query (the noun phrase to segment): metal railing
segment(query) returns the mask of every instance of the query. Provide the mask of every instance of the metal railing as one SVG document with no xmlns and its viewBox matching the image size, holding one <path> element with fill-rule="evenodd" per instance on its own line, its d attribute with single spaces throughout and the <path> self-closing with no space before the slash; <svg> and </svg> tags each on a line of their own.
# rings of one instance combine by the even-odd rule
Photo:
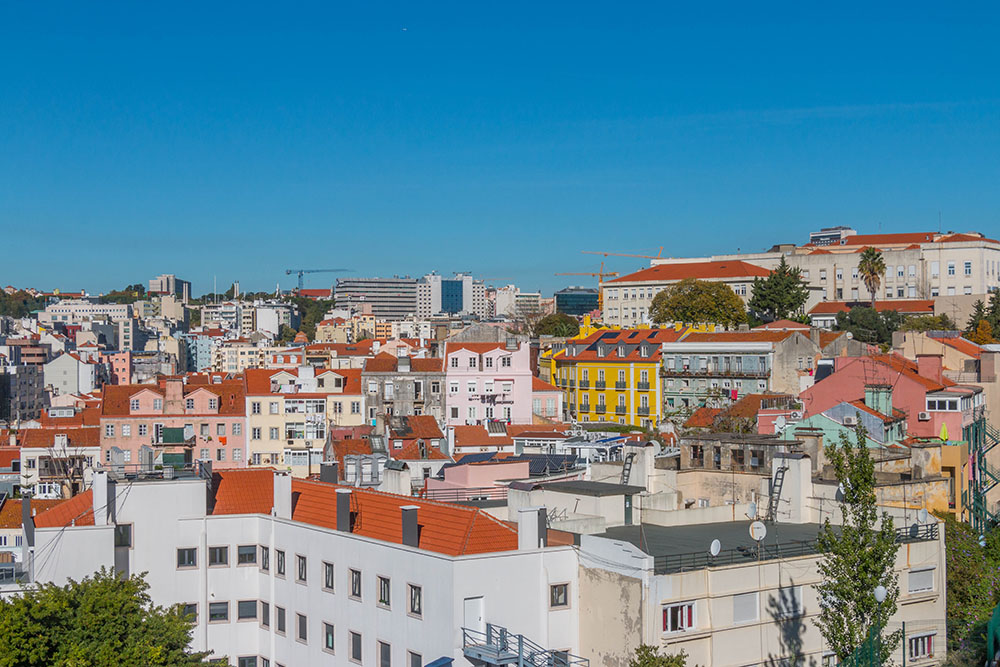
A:
<svg viewBox="0 0 1000 667">
<path fill-rule="evenodd" d="M 622 415 L 626 414 L 627 410 L 627 407 L 623 405 L 617 405 L 615 409 L 616 414 Z"/>
<path fill-rule="evenodd" d="M 615 385 L 615 389 L 622 390 L 627 388 L 627 383 L 623 381 L 616 381 Z"/>
<path fill-rule="evenodd" d="M 648 406 L 638 406 L 637 411 L 638 415 L 643 416 L 648 416 L 652 409 Z"/>
<path fill-rule="evenodd" d="M 599 390 L 603 390 L 606 389 L 606 382 L 602 380 L 599 380 L 595 382 L 595 389 Z"/>
<path fill-rule="evenodd" d="M 595 408 L 595 412 L 601 414 L 605 413 L 606 411 L 606 405 L 604 404 L 598 404 Z"/>
<path fill-rule="evenodd" d="M 637 385 L 637 390 L 640 391 L 646 391 L 650 390 L 650 383 L 648 382 L 638 382 Z"/>
<path fill-rule="evenodd" d="M 687 377 L 707 377 L 711 376 L 732 377 L 766 378 L 770 375 L 770 370 L 747 370 L 728 368 L 693 369 L 685 369 L 681 370 L 671 369 L 663 369 L 661 372 L 661 377 L 674 377 L 678 376 Z"/>
<path fill-rule="evenodd" d="M 579 408 L 580 412 L 590 412 L 590 404 L 585 403 L 581 403 Z"/>
<path fill-rule="evenodd" d="M 511 665 L 539 667 L 565 667 L 574 666 L 589 667 L 589 660 L 563 651 L 546 649 L 519 634 L 512 634 L 505 628 L 487 623 L 485 632 L 462 627 L 463 641 L 463 652 L 472 662 L 493 665 Z"/>
<path fill-rule="evenodd" d="M 580 389 L 589 388 L 590 384 L 589 380 L 587 379 L 582 379 L 579 381 L 579 385 Z"/>
<path fill-rule="evenodd" d="M 444 502 L 460 502 L 486 500 L 505 500 L 508 495 L 508 486 L 500 487 L 478 487 L 447 489 L 423 489 L 418 495 L 426 499 Z"/>
</svg>

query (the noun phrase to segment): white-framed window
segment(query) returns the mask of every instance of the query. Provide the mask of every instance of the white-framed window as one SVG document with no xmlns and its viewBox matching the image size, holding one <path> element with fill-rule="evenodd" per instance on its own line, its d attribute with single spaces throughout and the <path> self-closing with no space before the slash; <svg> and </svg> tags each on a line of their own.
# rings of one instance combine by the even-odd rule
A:
<svg viewBox="0 0 1000 667">
<path fill-rule="evenodd" d="M 918 570 L 910 570 L 908 577 L 908 593 L 916 593 L 930 591 L 934 590 L 934 576 L 935 568 L 926 568 Z"/>
<path fill-rule="evenodd" d="M 140 409 L 140 403 L 139 399 L 130 399 L 130 409 L 131 411 L 135 411 Z"/>
<path fill-rule="evenodd" d="M 156 410 L 162 410 L 163 404 L 163 400 L 159 398 L 157 398 L 153 400 L 153 409 Z"/>
<path fill-rule="evenodd" d="M 195 407 L 195 402 L 193 398 L 189 398 L 185 399 L 185 409 L 188 410 L 193 410 Z"/>
<path fill-rule="evenodd" d="M 947 271 L 949 276 L 954 276 L 955 272 L 956 266 L 954 261 L 949 261 L 947 265 Z"/>
<path fill-rule="evenodd" d="M 972 262 L 970 261 L 965 261 L 964 264 L 964 275 L 967 276 L 971 276 L 972 274 Z"/>
<path fill-rule="evenodd" d="M 105 429 L 105 437 L 115 437 L 115 424 L 106 424 Z"/>
<path fill-rule="evenodd" d="M 251 440 L 260 440 L 262 431 L 261 427 L 251 427 Z"/>
<path fill-rule="evenodd" d="M 450 366 L 453 368 L 458 368 L 459 364 L 458 356 L 457 358 L 453 356 L 450 361 Z"/>
<path fill-rule="evenodd" d="M 668 604 L 663 606 L 662 611 L 663 615 L 662 628 L 664 633 L 679 632 L 689 630 L 695 627 L 694 602 L 684 602 L 686 603 Z"/>
<path fill-rule="evenodd" d="M 505 356 L 501 358 L 501 367 L 502 367 L 506 368 L 511 366 L 511 357 L 509 356 Z"/>
<path fill-rule="evenodd" d="M 138 427 L 138 435 L 141 436 L 147 436 L 148 434 L 148 425 L 146 424 L 139 424 Z"/>
<path fill-rule="evenodd" d="M 934 643 L 935 633 L 931 633 L 909 637 L 907 642 L 909 658 L 915 660 L 925 658 L 932 658 L 934 655 Z"/>
<path fill-rule="evenodd" d="M 123 437 L 130 437 L 131 435 L 131 425 L 129 424 L 123 424 L 122 427 L 121 432 Z"/>
</svg>

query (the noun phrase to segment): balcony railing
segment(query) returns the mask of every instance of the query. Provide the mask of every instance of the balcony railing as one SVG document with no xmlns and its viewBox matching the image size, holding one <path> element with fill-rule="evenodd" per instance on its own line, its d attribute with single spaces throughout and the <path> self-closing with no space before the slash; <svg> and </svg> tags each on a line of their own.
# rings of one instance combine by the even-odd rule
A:
<svg viewBox="0 0 1000 667">
<path fill-rule="evenodd" d="M 636 409 L 639 416 L 647 416 L 650 414 L 650 410 L 651 410 L 649 406 L 641 406 Z"/>
<path fill-rule="evenodd" d="M 697 369 L 670 369 L 664 368 L 661 372 L 661 377 L 711 377 L 713 376 L 726 377 L 766 378 L 770 375 L 770 370 L 746 370 L 727 367 L 720 368 Z"/>
<path fill-rule="evenodd" d="M 650 389 L 650 383 L 648 382 L 641 382 L 637 383 L 637 389 L 640 391 L 649 391 Z"/>
<path fill-rule="evenodd" d="M 623 405 L 617 405 L 615 409 L 616 414 L 622 415 L 626 414 L 627 410 L 627 407 Z"/>
<path fill-rule="evenodd" d="M 584 403 L 580 405 L 579 410 L 582 413 L 587 413 L 591 411 L 591 407 L 588 403 Z"/>
<path fill-rule="evenodd" d="M 568 385 L 570 388 L 574 388 L 575 386 L 575 380 L 573 379 L 571 379 L 568 381 Z"/>
<path fill-rule="evenodd" d="M 588 388 L 589 388 L 590 384 L 588 379 L 581 379 L 579 382 L 579 386 L 581 389 Z"/>
<path fill-rule="evenodd" d="M 443 489 L 427 489 L 418 494 L 424 498 L 436 501 L 458 503 L 470 501 L 503 500 L 507 498 L 508 492 L 508 486 L 500 487 L 478 487 Z"/>
<path fill-rule="evenodd" d="M 598 404 L 595 409 L 595 412 L 599 414 L 604 414 L 606 411 L 606 405 L 602 404 Z"/>
<path fill-rule="evenodd" d="M 623 390 L 627 388 L 627 383 L 624 381 L 616 381 L 615 386 L 615 388 L 619 390 Z"/>
<path fill-rule="evenodd" d="M 595 382 L 595 389 L 600 390 L 604 390 L 606 387 L 606 382 L 602 380 L 599 380 Z"/>
</svg>

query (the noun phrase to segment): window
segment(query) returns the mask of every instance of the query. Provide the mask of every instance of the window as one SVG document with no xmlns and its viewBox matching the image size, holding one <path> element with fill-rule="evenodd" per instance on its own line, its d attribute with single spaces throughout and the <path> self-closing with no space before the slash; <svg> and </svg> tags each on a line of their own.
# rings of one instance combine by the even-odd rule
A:
<svg viewBox="0 0 1000 667">
<path fill-rule="evenodd" d="M 282 607 L 275 606 L 276 614 L 276 631 L 281 634 L 283 634 L 286 632 L 285 613 L 285 609 Z"/>
<path fill-rule="evenodd" d="M 130 409 L 131 411 L 135 411 L 140 409 L 140 403 L 139 399 L 131 399 L 130 402 Z"/>
<path fill-rule="evenodd" d="M 350 651 L 350 660 L 358 663 L 362 662 L 362 637 L 360 633 L 349 631 Z"/>
<path fill-rule="evenodd" d="M 257 600 L 243 600 L 237 602 L 237 616 L 238 620 L 257 619 Z"/>
<path fill-rule="evenodd" d="M 276 571 L 277 575 L 281 576 L 285 576 L 285 552 L 281 550 L 276 550 Z"/>
<path fill-rule="evenodd" d="M 153 409 L 156 410 L 162 410 L 163 404 L 163 400 L 159 398 L 157 398 L 153 400 Z"/>
<path fill-rule="evenodd" d="M 334 564 L 323 562 L 324 576 L 324 583 L 323 588 L 330 592 L 334 591 Z"/>
<path fill-rule="evenodd" d="M 423 587 L 411 584 L 408 587 L 408 613 L 418 617 L 422 616 L 422 588 Z"/>
<path fill-rule="evenodd" d="M 495 360 L 491 357 L 486 357 L 485 359 L 484 357 L 484 362 L 485 368 L 491 368 L 495 367 L 493 362 Z"/>
<path fill-rule="evenodd" d="M 737 624 L 750 622 L 758 620 L 759 607 L 757 591 L 752 593 L 739 594 L 733 596 L 733 622 Z"/>
<path fill-rule="evenodd" d="M 256 401 L 251 403 L 251 414 L 255 415 L 259 415 L 261 412 L 261 403 L 258 401 Z"/>
<path fill-rule="evenodd" d="M 934 657 L 933 648 L 933 644 L 934 634 L 927 634 L 909 638 L 908 643 L 908 648 L 909 656 L 911 660 Z"/>
<path fill-rule="evenodd" d="M 387 608 L 391 606 L 390 599 L 390 592 L 391 586 L 389 578 L 380 576 L 378 578 L 378 604 Z"/>
<path fill-rule="evenodd" d="M 243 545 L 237 547 L 237 564 L 239 565 L 256 564 L 256 557 L 257 549 L 256 545 Z"/>
<path fill-rule="evenodd" d="M 226 461 L 226 450 L 223 448 L 217 448 L 216 455 L 218 461 Z"/>
<path fill-rule="evenodd" d="M 950 277 L 955 275 L 955 262 L 953 261 L 949 261 L 947 265 L 947 273 Z"/>
<path fill-rule="evenodd" d="M 279 427 L 269 427 L 269 440 L 276 440 L 280 439 L 280 431 Z"/>
<path fill-rule="evenodd" d="M 242 461 L 242 448 L 233 448 L 232 453 L 232 461 Z"/>
<path fill-rule="evenodd" d="M 197 603 L 185 603 L 182 609 L 182 613 L 185 617 L 189 617 L 192 623 L 197 623 L 197 610 L 198 606 Z"/>
<path fill-rule="evenodd" d="M 275 401 L 271 401 L 269 404 L 269 414 L 275 415 L 279 413 L 279 403 Z"/>
<path fill-rule="evenodd" d="M 381 641 L 378 642 L 379 660 L 379 667 L 391 667 L 391 647 L 388 643 Z"/>
<path fill-rule="evenodd" d="M 410 651 L 408 654 L 408 667 L 423 667 L 422 662 L 422 657 L 420 654 Z"/>
<path fill-rule="evenodd" d="M 197 548 L 177 548 L 177 568 L 190 568 L 197 567 Z"/>
<path fill-rule="evenodd" d="M 214 547 L 209 547 L 209 566 L 228 566 L 228 546 L 216 546 Z"/>
<path fill-rule="evenodd" d="M 360 414 L 361 410 L 361 406 L 360 401 L 351 401 L 351 414 Z"/>
<path fill-rule="evenodd" d="M 688 630 L 694 627 L 694 620 L 693 616 L 694 606 L 693 602 L 677 604 L 664 605 L 663 610 L 663 632 L 678 632 Z"/>
<path fill-rule="evenodd" d="M 964 275 L 967 276 L 971 276 L 972 274 L 972 262 L 970 261 L 965 261 L 964 264 Z"/>
<path fill-rule="evenodd" d="M 132 547 L 132 524 L 124 524 L 122 525 L 116 525 L 114 529 L 114 547 Z"/>
<path fill-rule="evenodd" d="M 105 437 L 115 437 L 115 424 L 107 424 L 105 427 Z"/>
<path fill-rule="evenodd" d="M 261 545 L 260 548 L 260 568 L 264 571 L 269 571 L 269 547 Z"/>
<path fill-rule="evenodd" d="M 362 589 L 361 572 L 357 570 L 352 569 L 350 570 L 351 590 L 350 596 L 360 600 L 362 597 Z"/>
<path fill-rule="evenodd" d="M 477 382 L 474 380 L 467 382 L 467 389 L 468 393 L 472 394 L 476 393 L 477 389 Z"/>
<path fill-rule="evenodd" d="M 257 667 L 257 656 L 250 656 L 248 657 L 238 657 L 238 667 Z"/>
<path fill-rule="evenodd" d="M 934 587 L 934 568 L 918 570 L 910 570 L 908 577 L 908 593 L 914 593 L 932 591 Z"/>
<path fill-rule="evenodd" d="M 260 440 L 261 438 L 262 429 L 259 427 L 251 427 L 251 440 Z"/>
<path fill-rule="evenodd" d="M 307 617 L 302 614 L 297 614 L 297 639 L 302 642 L 307 642 L 308 627 L 307 629 L 308 624 Z"/>
<path fill-rule="evenodd" d="M 331 624 L 323 622 L 324 638 L 324 642 L 323 649 L 328 652 L 333 653 L 335 645 L 335 639 L 334 635 L 335 633 L 334 626 Z"/>
<path fill-rule="evenodd" d="M 138 427 L 138 432 L 139 436 L 147 436 L 148 434 L 148 425 L 146 424 L 139 424 Z"/>
<path fill-rule="evenodd" d="M 195 407 L 195 402 L 193 398 L 187 398 L 185 401 L 185 409 L 188 410 L 193 410 Z"/>
<path fill-rule="evenodd" d="M 123 437 L 130 437 L 131 435 L 131 425 L 129 424 L 123 424 L 122 427 L 121 432 Z"/>
<path fill-rule="evenodd" d="M 458 368 L 459 364 L 459 361 L 457 357 L 452 357 L 450 362 L 450 366 L 453 368 Z"/>
<path fill-rule="evenodd" d="M 260 605 L 260 620 L 262 627 L 267 628 L 270 626 L 270 604 L 261 600 Z"/>
<path fill-rule="evenodd" d="M 569 607 L 568 590 L 569 584 L 565 583 L 558 584 L 550 585 L 550 598 L 549 605 L 551 609 L 564 608 Z"/>
<path fill-rule="evenodd" d="M 307 558 L 301 555 L 297 555 L 297 569 L 296 580 L 304 584 L 307 580 Z"/>
<path fill-rule="evenodd" d="M 229 615 L 229 602 L 214 602 L 209 604 L 209 622 L 224 622 L 228 621 Z"/>
<path fill-rule="evenodd" d="M 217 436 L 226 436 L 226 427 L 225 423 L 218 423 L 216 427 L 216 432 Z"/>
<path fill-rule="evenodd" d="M 511 358 L 510 356 L 506 356 L 501 358 L 501 367 L 502 367 L 506 368 L 511 367 Z"/>
</svg>

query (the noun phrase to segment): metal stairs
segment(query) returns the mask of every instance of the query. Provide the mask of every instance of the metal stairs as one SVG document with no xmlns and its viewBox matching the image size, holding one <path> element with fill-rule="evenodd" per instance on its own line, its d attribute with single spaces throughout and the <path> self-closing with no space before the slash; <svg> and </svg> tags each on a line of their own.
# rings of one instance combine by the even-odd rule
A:
<svg viewBox="0 0 1000 667">
<path fill-rule="evenodd" d="M 463 627 L 463 654 L 475 665 L 484 666 L 518 665 L 516 667 L 589 667 L 589 660 L 563 652 L 546 649 L 519 634 L 512 634 L 506 628 L 487 623 L 485 632 Z"/>
<path fill-rule="evenodd" d="M 636 456 L 636 452 L 630 452 L 625 458 L 623 464 L 621 480 L 621 485 L 627 485 L 629 480 L 631 469 L 632 469 L 633 461 Z"/>
<path fill-rule="evenodd" d="M 777 468 L 771 484 L 766 517 L 766 520 L 772 522 L 776 520 L 776 516 L 785 474 L 788 469 L 787 465 Z"/>
</svg>

